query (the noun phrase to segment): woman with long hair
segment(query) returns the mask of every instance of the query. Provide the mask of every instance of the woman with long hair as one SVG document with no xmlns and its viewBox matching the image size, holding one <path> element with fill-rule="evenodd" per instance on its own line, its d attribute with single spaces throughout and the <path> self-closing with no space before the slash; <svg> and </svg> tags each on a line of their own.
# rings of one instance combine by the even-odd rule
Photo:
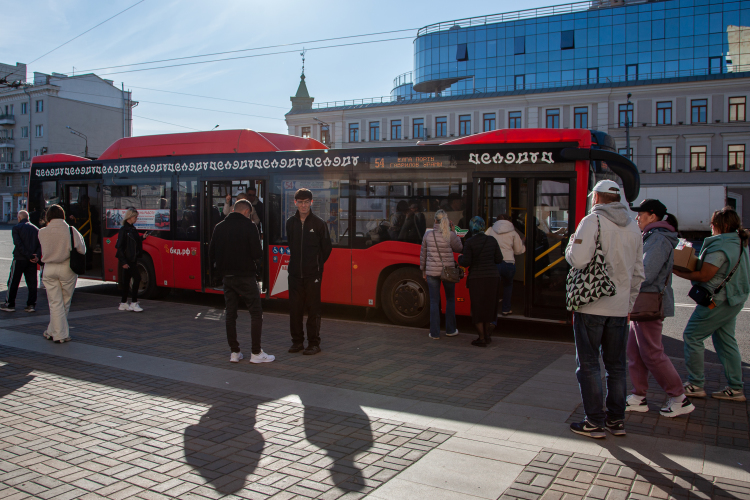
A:
<svg viewBox="0 0 750 500">
<path fill-rule="evenodd" d="M 633 389 L 626 401 L 626 412 L 645 412 L 649 410 L 646 399 L 649 372 L 669 397 L 660 411 L 661 416 L 674 417 L 692 412 L 695 408 L 687 398 L 680 377 L 671 361 L 665 353 L 662 341 L 663 318 L 649 321 L 631 321 L 628 335 L 627 348 L 628 367 Z M 643 260 L 646 279 L 641 285 L 640 292 L 653 292 L 662 294 L 662 300 L 664 317 L 674 317 L 674 296 L 671 284 L 671 277 L 674 259 L 674 249 L 678 242 L 678 224 L 676 218 L 667 212 L 667 207 L 657 199 L 646 199 L 634 210 L 638 213 L 636 220 L 643 235 Z"/>
<path fill-rule="evenodd" d="M 120 274 L 121 278 L 120 286 L 122 290 L 122 297 L 119 306 L 120 311 L 142 312 L 143 310 L 139 305 L 137 296 L 139 289 L 141 277 L 137 264 L 137 260 L 142 254 L 142 243 L 145 236 L 139 234 L 134 225 L 138 218 L 138 211 L 134 208 L 129 208 L 126 213 L 124 221 L 118 233 L 118 238 L 115 247 L 117 249 L 116 254 L 121 270 Z M 127 303 L 128 291 L 131 291 L 131 303 Z"/>
<path fill-rule="evenodd" d="M 456 265 L 452 254 L 462 252 L 463 246 L 460 239 L 454 230 L 454 225 L 444 210 L 440 209 L 436 211 L 434 218 L 434 225 L 432 229 L 426 230 L 422 242 L 420 257 L 420 268 L 428 285 L 430 300 L 430 338 L 436 340 L 440 338 L 440 286 L 442 282 L 446 298 L 446 336 L 454 336 L 458 334 L 456 325 L 455 306 L 455 283 L 441 281 L 442 268 Z"/>
<path fill-rule="evenodd" d="M 478 338 L 471 342 L 473 346 L 485 347 L 491 342 L 492 324 L 497 318 L 498 301 L 497 294 L 498 290 L 499 274 L 497 265 L 502 261 L 502 254 L 496 239 L 484 234 L 485 222 L 481 217 L 475 216 L 470 220 L 469 225 L 470 230 L 474 235 L 464 243 L 463 252 L 458 259 L 459 264 L 468 268 L 467 286 L 470 294 L 472 321 L 479 334 Z"/>
<path fill-rule="evenodd" d="M 697 270 L 690 272 L 672 271 L 678 276 L 692 281 L 694 286 L 701 286 L 713 295 L 709 306 L 697 305 L 683 333 L 685 362 L 689 378 L 684 385 L 686 396 L 705 397 L 704 342 L 710 336 L 723 367 L 728 385 L 721 391 L 713 392 L 712 398 L 737 401 L 747 401 L 743 392 L 742 361 L 735 334 L 736 319 L 750 294 L 750 261 L 748 257 L 748 231 L 743 228 L 739 215 L 729 206 L 713 213 L 711 220 L 712 236 L 704 240 Z M 735 266 L 737 271 L 728 279 Z"/>
</svg>

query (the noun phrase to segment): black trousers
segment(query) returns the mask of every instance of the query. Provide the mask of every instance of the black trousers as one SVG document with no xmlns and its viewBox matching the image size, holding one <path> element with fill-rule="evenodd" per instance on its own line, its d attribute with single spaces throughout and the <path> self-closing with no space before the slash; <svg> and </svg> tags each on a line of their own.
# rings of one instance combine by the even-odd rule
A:
<svg viewBox="0 0 750 500">
<path fill-rule="evenodd" d="M 237 337 L 236 321 L 238 316 L 238 309 L 241 298 L 245 303 L 251 315 L 251 352 L 258 355 L 261 351 L 261 337 L 263 317 L 259 288 L 256 280 L 252 277 L 244 277 L 228 276 L 223 278 L 226 313 L 226 323 L 227 339 L 232 352 L 240 352 L 240 347 Z"/>
<path fill-rule="evenodd" d="M 37 274 L 37 264 L 24 259 L 13 258 L 8 284 L 7 301 L 10 307 L 15 307 L 15 300 L 22 276 L 24 278 L 28 289 L 27 306 L 35 306 L 37 301 L 37 291 L 38 287 Z"/>
<path fill-rule="evenodd" d="M 129 268 L 122 268 L 122 274 L 121 272 L 122 281 L 121 285 L 122 291 L 122 297 L 121 302 L 123 303 L 127 302 L 128 293 L 130 290 L 132 302 L 137 302 L 137 296 L 141 280 L 141 276 L 137 266 L 137 264 L 128 264 Z M 130 286 L 132 281 L 132 286 Z"/>
<path fill-rule="evenodd" d="M 321 318 L 320 314 L 321 304 L 321 290 L 322 278 L 298 278 L 290 275 L 288 279 L 290 308 L 290 328 L 293 344 L 304 344 L 303 316 L 307 311 L 307 334 L 308 346 L 320 346 L 320 328 Z"/>
</svg>

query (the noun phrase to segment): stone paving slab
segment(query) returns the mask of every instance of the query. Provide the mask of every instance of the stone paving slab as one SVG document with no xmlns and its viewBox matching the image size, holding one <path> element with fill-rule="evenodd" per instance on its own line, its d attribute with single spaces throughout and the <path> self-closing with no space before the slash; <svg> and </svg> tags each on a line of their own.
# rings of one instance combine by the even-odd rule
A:
<svg viewBox="0 0 750 500">
<path fill-rule="evenodd" d="M 351 413 L 264 399 L 145 375 L 52 356 L 42 358 L 30 351 L 0 347 L 0 499 L 44 498 L 251 498 L 359 498 L 369 493 L 451 437 L 449 431 Z"/>
</svg>

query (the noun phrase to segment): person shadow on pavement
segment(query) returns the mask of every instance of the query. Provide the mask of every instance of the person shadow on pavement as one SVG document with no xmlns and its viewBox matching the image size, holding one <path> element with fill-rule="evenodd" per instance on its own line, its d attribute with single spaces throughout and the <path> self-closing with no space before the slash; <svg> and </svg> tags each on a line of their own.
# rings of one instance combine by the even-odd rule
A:
<svg viewBox="0 0 750 500">
<path fill-rule="evenodd" d="M 24 386 L 36 378 L 32 375 L 29 375 L 33 368 L 26 366 L 12 363 L 8 363 L 0 366 L 0 399 L 8 395 Z"/>
<path fill-rule="evenodd" d="M 242 400 L 213 405 L 201 418 L 199 422 L 186 428 L 184 432 L 184 450 L 186 462 L 217 491 L 226 495 L 232 494 L 242 489 L 248 476 L 253 474 L 261 457 L 265 444 L 262 434 L 256 430 L 256 415 L 258 400 Z"/>
</svg>

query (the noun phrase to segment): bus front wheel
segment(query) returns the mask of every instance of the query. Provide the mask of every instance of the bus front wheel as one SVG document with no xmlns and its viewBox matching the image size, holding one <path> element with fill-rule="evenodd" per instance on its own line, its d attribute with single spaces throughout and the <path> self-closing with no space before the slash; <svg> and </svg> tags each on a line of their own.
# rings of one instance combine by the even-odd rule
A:
<svg viewBox="0 0 750 500">
<path fill-rule="evenodd" d="M 429 324 L 429 294 L 427 284 L 418 268 L 412 267 L 404 267 L 396 270 L 387 277 L 382 287 L 381 298 L 384 312 L 391 322 L 398 325 L 420 327 Z"/>
<path fill-rule="evenodd" d="M 137 265 L 141 278 L 138 294 L 138 298 L 149 299 L 155 299 L 163 296 L 170 290 L 156 285 L 156 277 L 153 264 L 150 257 L 144 256 L 138 260 Z"/>
</svg>

